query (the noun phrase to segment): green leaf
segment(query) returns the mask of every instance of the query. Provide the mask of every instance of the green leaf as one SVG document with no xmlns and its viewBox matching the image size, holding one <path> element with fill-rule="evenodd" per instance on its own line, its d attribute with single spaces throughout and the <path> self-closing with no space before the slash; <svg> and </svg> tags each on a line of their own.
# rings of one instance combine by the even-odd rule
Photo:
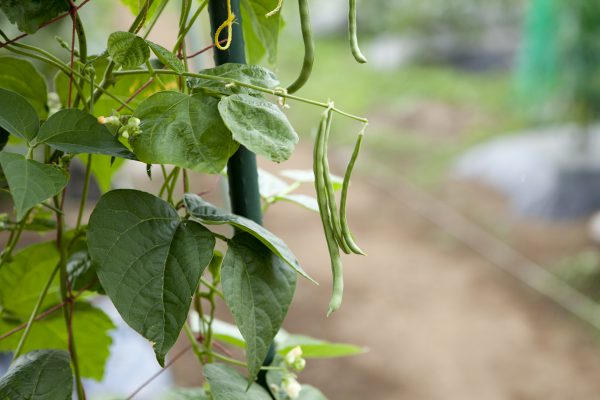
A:
<svg viewBox="0 0 600 400">
<path fill-rule="evenodd" d="M 2 311 L 16 318 L 21 322 L 26 322 L 37 301 L 40 292 L 47 282 L 52 272 L 58 263 L 59 257 L 55 242 L 47 242 L 31 245 L 22 249 L 13 256 L 12 260 L 0 269 L 0 304 Z M 60 303 L 60 295 L 58 291 L 58 284 L 50 288 L 43 306 Z"/>
<path fill-rule="evenodd" d="M 251 234 L 258 239 L 271 250 L 274 254 L 278 256 L 298 273 L 304 277 L 314 282 L 302 268 L 292 252 L 282 240 L 263 227 L 253 221 L 218 208 L 211 204 L 205 201 L 199 196 L 189 193 L 184 195 L 184 203 L 187 210 L 193 218 L 203 223 L 213 225 L 228 224 L 234 227 Z"/>
<path fill-rule="evenodd" d="M 65 351 L 55 350 L 39 350 L 25 354 L 17 359 L 11 366 L 7 373 L 0 380 L 0 398 L 10 400 L 32 399 L 39 400 L 70 400 L 72 396 L 73 385 L 69 354 Z"/>
<path fill-rule="evenodd" d="M 111 134 L 107 127 L 99 123 L 95 117 L 84 111 L 76 109 L 65 109 L 54 114 L 45 122 L 41 126 L 34 144 L 47 144 L 59 150 L 70 153 L 80 153 L 101 154 L 130 159 L 135 159 L 133 154 Z"/>
<path fill-rule="evenodd" d="M 26 140 L 28 142 L 35 138 L 39 128 L 39 118 L 35 110 L 24 97 L 12 91 L 0 88 L 0 126 L 6 130 L 11 134 Z"/>
<path fill-rule="evenodd" d="M 128 32 L 118 31 L 111 34 L 108 39 L 108 51 L 114 62 L 126 69 L 129 69 L 137 67 L 145 63 L 150 58 L 150 51 L 148 45 L 144 39 L 132 33 Z"/>
<path fill-rule="evenodd" d="M 328 400 L 325 396 L 321 391 L 314 387 L 310 385 L 303 384 L 300 392 L 299 395 L 296 400 Z"/>
<path fill-rule="evenodd" d="M 296 204 L 309 210 L 315 212 L 319 212 L 318 202 L 315 198 L 307 195 L 301 194 L 287 194 L 285 195 L 276 196 L 275 199 L 277 201 L 281 201 L 279 200 L 290 202 Z"/>
<path fill-rule="evenodd" d="M 64 171 L 53 165 L 43 164 L 33 160 L 25 159 L 25 157 L 19 154 L 4 152 L 0 152 L 0 164 L 9 186 L 16 210 L 17 220 L 21 220 L 27 212 L 34 206 L 59 193 L 68 184 L 68 176 Z"/>
<path fill-rule="evenodd" d="M 234 369 L 228 366 L 221 364 L 207 364 L 204 368 L 204 373 L 210 385 L 210 391 L 214 400 L 271 400 L 270 395 L 262 387 L 255 383 L 249 386 L 247 380 Z"/>
<path fill-rule="evenodd" d="M 163 64 L 170 69 L 175 71 L 179 73 L 185 72 L 185 68 L 181 60 L 174 54 L 168 50 L 161 46 L 157 44 L 150 41 L 146 41 L 148 45 L 152 50 L 162 64 Z"/>
<path fill-rule="evenodd" d="M 98 381 L 102 380 L 106 362 L 110 354 L 110 347 L 112 343 L 110 333 L 115 327 L 110 318 L 101 310 L 83 302 L 75 302 L 72 325 L 81 373 L 84 377 L 94 379 Z M 59 310 L 49 316 L 34 323 L 24 347 L 24 352 L 37 349 L 52 348 L 68 350 L 68 336 L 62 311 Z M 15 349 L 22 334 L 18 333 L 0 341 L 0 351 L 10 351 Z M 0 320 L 0 333 L 4 333 L 15 328 L 18 324 Z M 58 280 L 54 288 L 58 291 L 59 287 Z"/>
<path fill-rule="evenodd" d="M 187 316 L 192 298 L 202 273 L 212 258 L 215 240 L 212 234 L 204 227 L 191 221 L 182 221 L 177 212 L 169 203 L 148 193 L 134 190 L 113 190 L 102 196 L 90 218 L 88 230 L 88 248 L 93 260 L 97 265 L 97 274 L 103 287 L 122 317 L 131 327 L 153 343 L 159 364 L 164 365 L 164 357 L 175 342 Z"/>
<path fill-rule="evenodd" d="M 248 64 L 226 63 L 213 68 L 207 69 L 200 71 L 201 74 L 216 76 L 224 78 L 233 79 L 248 84 L 269 88 L 277 87 L 280 83 L 274 73 L 267 69 L 261 66 Z M 236 86 L 228 87 L 226 82 L 202 78 L 189 78 L 187 82 L 188 86 L 194 90 L 206 90 L 227 95 L 239 93 L 248 93 L 260 95 L 262 93 L 258 91 L 240 86 Z"/>
<path fill-rule="evenodd" d="M 296 346 L 302 347 L 302 358 L 330 358 L 345 357 L 364 353 L 366 349 L 351 344 L 337 343 L 333 343 L 318 339 L 302 335 L 295 335 L 287 333 L 283 333 L 277 336 L 277 353 L 284 355 Z"/>
<path fill-rule="evenodd" d="M 67 274 L 71 285 L 71 290 L 75 292 L 82 290 L 95 291 L 104 294 L 104 290 L 101 286 L 97 276 L 96 267 L 92 261 L 87 248 L 87 241 L 84 239 L 80 239 L 75 241 L 70 247 L 66 266 L 67 270 Z"/>
<path fill-rule="evenodd" d="M 276 64 L 277 60 L 277 54 L 278 42 L 280 30 L 283 25 L 282 20 L 281 13 L 268 17 L 265 15 L 276 8 L 278 4 L 278 0 L 242 0 L 241 2 L 242 26 L 246 47 L 246 55 L 250 64 L 259 64 L 266 54 L 268 63 L 272 65 Z"/>
<path fill-rule="evenodd" d="M 31 34 L 37 31 L 40 26 L 57 16 L 69 10 L 69 4 L 63 0 L 4 0 L 0 3 L 0 7 L 11 23 L 16 24 L 21 31 Z"/>
<path fill-rule="evenodd" d="M 16 92 L 25 98 L 34 108 L 39 116 L 43 118 L 47 117 L 47 86 L 44 78 L 29 61 L 22 59 L 10 57 L 0 57 L 0 87 Z"/>
<path fill-rule="evenodd" d="M 231 155 L 237 150 L 238 144 L 232 139 L 231 134 L 223 123 L 217 110 L 217 100 L 202 93 L 195 94 L 191 96 L 173 91 L 158 92 L 139 105 L 133 115 L 141 120 L 140 128 L 142 132 L 131 140 L 134 151 L 140 160 L 150 164 L 170 164 L 200 172 L 213 173 L 218 173 L 222 171 Z"/>
<path fill-rule="evenodd" d="M 135 92 L 149 81 L 151 77 L 149 73 L 139 73 L 141 74 L 121 76 L 115 78 L 115 82 L 110 87 L 110 92 L 119 98 L 125 100 L 132 96 Z M 94 115 L 99 116 L 107 116 L 112 115 L 113 111 L 118 109 L 122 104 L 107 96 L 101 96 L 99 100 L 94 103 Z M 61 100 L 62 104 L 67 104 L 69 87 L 69 79 L 65 74 L 59 73 L 55 76 L 55 88 Z M 132 99 L 128 104 L 134 109 L 145 99 L 158 91 L 163 90 L 158 82 L 155 80 L 150 84 L 141 92 Z M 107 58 L 102 58 L 92 62 L 96 72 L 95 76 L 96 84 L 100 84 L 108 63 Z M 177 89 L 178 85 L 176 76 L 162 76 L 161 79 L 165 86 L 170 89 Z M 87 79 L 82 87 L 83 93 L 89 93 L 90 89 Z"/>
<path fill-rule="evenodd" d="M 268 352 L 270 344 L 277 333 L 282 324 L 294 294 L 296 283 L 296 274 L 278 257 L 273 255 L 264 245 L 251 235 L 242 232 L 235 235 L 232 240 L 228 242 L 228 249 L 224 259 L 221 274 L 222 284 L 225 300 L 247 345 L 246 351 L 249 375 L 249 381 L 254 380 Z"/>
<path fill-rule="evenodd" d="M 206 391 L 202 388 L 177 388 L 172 390 L 164 395 L 167 400 L 210 400 L 210 397 L 206 393 Z"/>
<path fill-rule="evenodd" d="M 290 157 L 298 140 L 298 136 L 286 117 L 276 105 L 268 101 L 245 94 L 235 94 L 221 99 L 218 106 L 220 114 L 225 124 L 232 133 L 233 138 L 255 153 L 265 156 L 276 162 L 285 161 Z"/>
<path fill-rule="evenodd" d="M 294 181 L 300 183 L 314 183 L 314 173 L 312 169 L 308 170 L 298 170 L 290 169 L 288 170 L 284 170 L 280 172 L 280 176 L 281 175 Z M 343 185 L 343 178 L 332 174 L 331 177 L 334 190 L 340 190 Z"/>
</svg>

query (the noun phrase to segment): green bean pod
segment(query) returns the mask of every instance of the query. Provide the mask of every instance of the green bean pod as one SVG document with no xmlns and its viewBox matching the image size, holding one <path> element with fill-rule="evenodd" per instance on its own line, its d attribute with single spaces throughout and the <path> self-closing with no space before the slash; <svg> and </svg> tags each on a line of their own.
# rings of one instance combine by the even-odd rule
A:
<svg viewBox="0 0 600 400">
<path fill-rule="evenodd" d="M 353 55 L 355 59 L 358 63 L 367 63 L 367 59 L 362 53 L 360 49 L 358 44 L 357 31 L 357 21 L 356 0 L 349 0 L 348 30 L 349 38 L 351 46 L 351 50 Z"/>
<path fill-rule="evenodd" d="M 311 74 L 314 62 L 314 43 L 312 35 L 308 0 L 298 0 L 302 35 L 304 44 L 304 57 L 301 71 L 297 79 L 293 83 L 288 86 L 287 91 L 289 93 L 294 93 L 304 86 Z"/>
<path fill-rule="evenodd" d="M 346 209 L 348 190 L 352 172 L 360 150 L 364 134 L 365 127 L 363 127 L 359 134 L 352 154 L 346 170 L 343 182 L 340 204 L 340 214 L 342 234 L 346 243 L 353 253 L 362 255 L 366 255 L 356 244 L 353 239 L 347 220 Z"/>
<path fill-rule="evenodd" d="M 320 159 L 323 164 L 323 175 L 325 186 L 325 190 L 327 197 L 327 203 L 331 218 L 334 235 L 337 243 L 344 253 L 349 254 L 353 251 L 352 250 L 345 241 L 343 236 L 341 223 L 336 202 L 335 193 L 332 180 L 331 179 L 328 157 L 328 145 L 331 128 L 333 113 L 329 112 L 327 116 L 326 128 L 323 136 L 323 157 Z"/>
<path fill-rule="evenodd" d="M 341 305 L 343 293 L 343 268 L 339 252 L 339 248 L 335 238 L 331 221 L 330 216 L 325 189 L 324 171 L 322 161 L 324 153 L 324 144 L 325 134 L 327 127 L 327 118 L 329 113 L 332 113 L 330 108 L 324 113 L 320 123 L 315 144 L 313 156 L 313 164 L 315 179 L 315 186 L 321 219 L 331 262 L 332 275 L 333 281 L 332 294 L 327 315 L 337 310 Z"/>
</svg>

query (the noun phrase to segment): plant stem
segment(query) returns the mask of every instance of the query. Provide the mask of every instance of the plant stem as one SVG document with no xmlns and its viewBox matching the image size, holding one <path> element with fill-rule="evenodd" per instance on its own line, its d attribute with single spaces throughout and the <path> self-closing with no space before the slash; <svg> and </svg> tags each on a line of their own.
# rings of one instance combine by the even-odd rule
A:
<svg viewBox="0 0 600 400">
<path fill-rule="evenodd" d="M 188 72 L 180 73 L 170 70 L 159 69 L 161 70 L 154 70 L 156 74 L 174 75 L 192 77 L 219 81 L 245 87 L 275 96 L 290 99 L 317 106 L 324 108 L 331 108 L 334 112 L 364 123 L 368 123 L 368 119 L 351 114 L 334 107 L 330 107 L 329 103 L 322 102 L 293 95 L 287 94 L 283 90 L 265 88 L 226 77 Z M 115 76 L 119 76 L 143 74 L 147 72 L 140 70 L 125 70 L 121 71 L 115 72 Z"/>
<path fill-rule="evenodd" d="M 159 5 L 146 29 L 145 34 L 144 32 L 143 38 L 146 39 L 154 27 L 157 21 L 167 5 L 169 0 L 162 0 L 162 1 Z"/>
<path fill-rule="evenodd" d="M 79 230 L 82 220 L 84 210 L 86 205 L 89 187 L 91 175 L 92 155 L 88 153 L 84 180 L 84 184 L 81 196 L 81 199 L 78 214 L 76 225 L 76 230 Z"/>
<path fill-rule="evenodd" d="M 186 35 L 188 34 L 194 23 L 204 9 L 208 5 L 208 0 L 204 0 L 198 7 L 198 8 L 192 16 L 189 21 L 187 25 L 181 30 L 179 34 L 173 51 L 176 51 L 185 39 Z"/>
<path fill-rule="evenodd" d="M 60 263 L 55 267 L 41 292 L 35 305 L 31 313 L 24 331 L 20 339 L 16 349 L 13 356 L 13 362 L 19 357 L 29 334 L 32 326 L 41 307 L 45 299 L 49 289 L 58 271 L 59 271 Z"/>
<path fill-rule="evenodd" d="M 205 280 L 205 279 L 201 277 L 200 280 L 200 282 L 212 291 L 219 296 L 219 297 L 224 298 L 224 294 L 217 288 L 209 282 Z"/>
<path fill-rule="evenodd" d="M 188 323 L 186 322 L 183 327 L 186 335 L 192 347 L 192 349 L 198 360 L 201 364 L 204 364 L 203 353 L 203 351 L 198 344 L 198 342 Z"/>
<path fill-rule="evenodd" d="M 8 241 L 6 249 L 0 254 L 0 270 L 4 264 L 9 260 L 14 250 L 16 245 L 19 241 L 26 222 L 31 212 L 30 209 L 25 215 L 19 222 L 16 229 L 12 231 Z"/>
</svg>

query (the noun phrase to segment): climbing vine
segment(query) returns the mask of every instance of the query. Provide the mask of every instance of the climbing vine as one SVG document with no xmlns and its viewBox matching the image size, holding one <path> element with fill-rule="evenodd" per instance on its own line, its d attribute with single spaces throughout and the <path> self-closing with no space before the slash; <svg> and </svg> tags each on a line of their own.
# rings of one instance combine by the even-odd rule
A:
<svg viewBox="0 0 600 400">
<path fill-rule="evenodd" d="M 305 52 L 299 77 L 285 89 L 273 72 L 259 65 L 261 58 L 275 61 L 282 0 L 242 0 L 239 12 L 235 0 L 181 0 L 177 39 L 170 50 L 147 39 L 170 0 L 124 1 L 137 15 L 128 30 L 113 32 L 106 39 L 106 50 L 99 54 L 87 54 L 86 29 L 93 29 L 93 21 L 84 21 L 78 11 L 93 0 L 11 0 L 0 3 L 0 8 L 21 33 L 11 38 L 0 30 L 0 188 L 11 195 L 14 212 L 2 215 L 1 228 L 8 238 L 0 257 L 0 351 L 13 353 L 9 371 L 0 380 L 0 399 L 67 399 L 75 393 L 79 400 L 86 398 L 83 378 L 102 380 L 114 323 L 92 303 L 95 296 L 107 296 L 127 324 L 151 343 L 158 363 L 165 369 L 180 356 L 168 353 L 183 332 L 202 369 L 207 383 L 201 388 L 185 391 L 189 399 L 325 399 L 318 389 L 298 383 L 296 375 L 306 366 L 305 358 L 346 356 L 362 352 L 360 348 L 287 333 L 280 329 L 294 294 L 298 276 L 313 282 L 286 243 L 252 219 L 215 206 L 189 189 L 193 174 L 225 175 L 228 162 L 242 148 L 278 164 L 291 157 L 299 138 L 283 111 L 288 102 L 303 102 L 323 110 L 317 125 L 312 171 L 282 171 L 285 180 L 258 170 L 263 211 L 278 201 L 290 201 L 320 214 L 333 272 L 333 290 L 328 315 L 342 304 L 343 280 L 340 252 L 363 254 L 350 231 L 346 213 L 350 177 L 359 152 L 367 120 L 339 109 L 333 104 L 293 95 L 309 80 L 315 54 L 307 0 L 298 0 Z M 359 123 L 356 146 L 343 179 L 330 175 L 327 146 L 334 112 Z M 205 53 L 230 51 L 236 43 L 235 26 L 240 23 L 249 64 L 225 63 L 200 71 L 191 71 L 187 60 Z M 145 164 L 149 179 L 160 183 L 156 194 L 125 188 L 110 190 L 112 176 L 125 162 Z M 196 53 L 187 48 L 186 37 L 203 12 L 211 12 L 214 5 L 226 7 L 226 19 L 213 26 L 214 42 Z M 57 39 L 63 53 L 58 54 L 20 41 L 53 23 L 70 23 L 71 38 Z M 350 49 L 358 62 L 367 62 L 357 46 L 356 0 L 349 0 Z M 24 231 L 54 232 L 52 240 L 23 247 L 19 244 Z M 86 165 L 83 187 L 69 186 L 71 165 L 76 159 Z M 88 193 L 92 176 L 104 192 L 87 219 Z M 233 317 L 234 326 L 214 318 L 219 299 L 223 300 Z M 79 207 L 74 211 L 65 205 L 66 191 L 79 190 Z M 36 60 L 57 73 L 50 83 L 29 60 Z M 304 182 L 315 184 L 316 198 L 293 192 Z M 245 350 L 245 360 L 235 359 L 227 348 L 233 346 Z M 213 227 L 230 226 L 229 235 Z"/>
</svg>

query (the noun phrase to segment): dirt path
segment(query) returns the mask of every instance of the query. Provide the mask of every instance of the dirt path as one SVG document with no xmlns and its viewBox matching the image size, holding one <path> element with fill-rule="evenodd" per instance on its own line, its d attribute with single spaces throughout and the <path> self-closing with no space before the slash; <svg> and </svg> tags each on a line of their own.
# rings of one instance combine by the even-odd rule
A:
<svg viewBox="0 0 600 400">
<path fill-rule="evenodd" d="M 329 318 L 325 318 L 330 283 L 326 251 L 318 218 L 307 211 L 285 204 L 275 205 L 268 213 L 266 222 L 291 245 L 307 271 L 321 283 L 320 288 L 301 281 L 286 326 L 288 330 L 338 341 L 361 344 L 371 349 L 367 354 L 347 359 L 309 362 L 309 367 L 299 378 L 321 387 L 332 400 L 350 399 L 483 400 L 509 399 L 522 400 L 588 400 L 600 397 L 600 345 L 595 338 L 595 333 L 557 307 L 494 267 L 469 249 L 459 245 L 447 246 L 446 235 L 395 198 L 357 179 L 352 189 L 350 219 L 361 245 L 369 254 L 368 258 L 352 257 L 346 259 L 346 294 L 343 309 Z M 304 149 L 285 166 L 306 168 L 308 151 Z"/>
</svg>

